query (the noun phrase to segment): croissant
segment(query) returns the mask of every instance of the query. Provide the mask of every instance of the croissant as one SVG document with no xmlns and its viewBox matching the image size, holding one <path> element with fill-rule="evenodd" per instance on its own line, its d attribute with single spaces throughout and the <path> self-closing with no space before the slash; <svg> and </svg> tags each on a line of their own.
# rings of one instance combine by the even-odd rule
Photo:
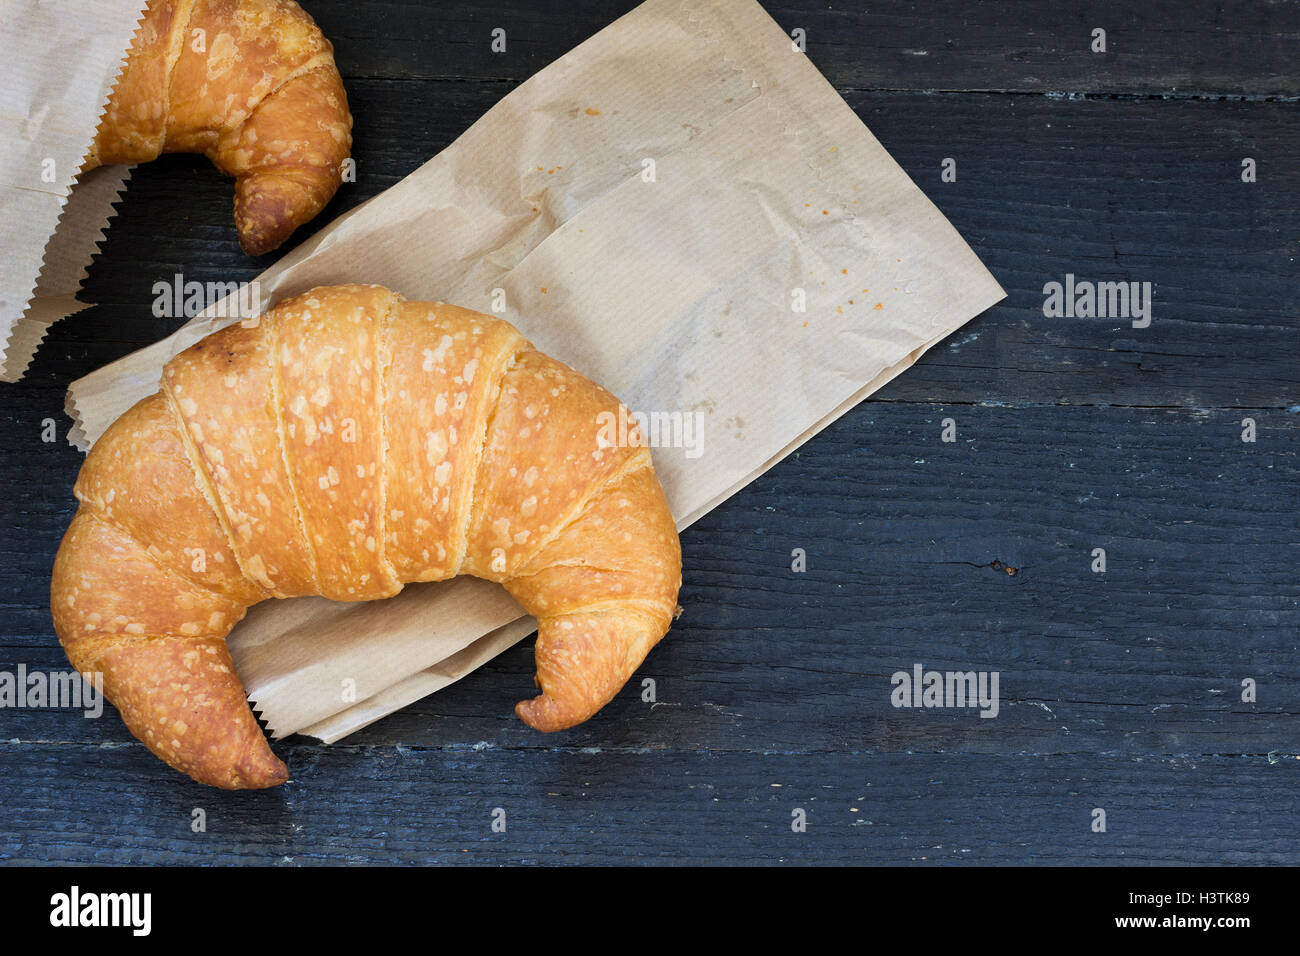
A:
<svg viewBox="0 0 1300 956">
<path fill-rule="evenodd" d="M 500 583 L 539 622 L 535 673 L 541 695 L 516 705 L 516 714 L 535 729 L 552 732 L 584 721 L 611 699 L 667 630 L 676 609 L 682 559 L 675 525 L 642 435 L 633 428 L 625 444 L 610 443 L 598 423 L 623 409 L 613 395 L 535 348 L 508 322 L 446 304 L 408 301 L 380 286 L 321 287 L 281 303 L 250 327 L 238 323 L 205 338 L 166 364 L 160 391 L 131 408 L 94 444 L 75 485 L 79 508 L 60 546 L 53 571 L 51 603 L 56 632 L 74 668 L 103 674 L 104 690 L 134 734 L 167 763 L 204 783 L 232 789 L 269 787 L 287 779 L 249 708 L 224 638 L 250 605 L 265 599 L 317 594 L 338 601 L 378 600 L 396 594 L 406 584 L 468 574 Z"/>
<path fill-rule="evenodd" d="M 341 183 L 342 165 L 350 152 L 352 119 L 330 45 L 309 15 L 291 0 L 150 0 L 83 168 L 147 162 L 166 152 L 202 152 L 225 174 L 236 178 L 234 213 L 240 245 L 250 255 L 260 255 L 277 247 L 300 225 L 313 218 L 332 197 Z"/>
</svg>

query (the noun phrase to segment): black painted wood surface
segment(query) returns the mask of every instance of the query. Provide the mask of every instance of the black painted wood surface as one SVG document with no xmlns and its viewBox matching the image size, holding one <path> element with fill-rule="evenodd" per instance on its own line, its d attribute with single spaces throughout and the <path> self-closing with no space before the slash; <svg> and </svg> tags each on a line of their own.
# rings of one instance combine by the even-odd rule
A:
<svg viewBox="0 0 1300 956">
<path fill-rule="evenodd" d="M 618 699 L 582 728 L 543 738 L 514 720 L 509 707 L 532 689 L 530 641 L 461 682 L 329 748 L 298 737 L 282 747 L 294 779 L 274 792 L 229 794 L 202 788 L 166 769 L 127 733 L 114 713 L 93 721 L 67 710 L 0 710 L 0 861 L 129 863 L 707 862 L 730 863 L 1300 863 L 1294 820 L 1300 807 L 1300 606 L 1298 290 L 1300 195 L 1296 3 L 895 3 L 768 3 L 783 28 L 807 30 L 808 54 L 1007 288 L 1008 298 L 684 535 L 684 615 Z M 63 394 L 69 381 L 166 334 L 180 321 L 151 316 L 152 283 L 178 272 L 198 281 L 253 278 L 270 261 L 243 258 L 233 238 L 229 185 L 202 158 L 167 157 L 137 170 L 82 295 L 99 305 L 55 327 L 22 383 L 0 386 L 0 528 L 4 529 L 0 669 L 67 667 L 48 620 L 48 570 L 68 519 L 80 454 L 64 443 Z M 630 3 L 305 2 L 335 44 L 356 118 L 357 183 L 343 189 L 322 222 L 390 186 L 450 142 L 514 86 L 632 7 Z M 1153 323 L 1043 316 L 1043 285 L 1066 276 L 1155 283 Z M 892 707 L 890 674 L 924 667 L 1000 673 L 1000 714 Z M 1109 53 L 1089 52 L 1092 28 L 1106 28 Z M 507 29 L 508 54 L 490 53 L 492 28 Z M 958 182 L 939 181 L 943 158 L 958 160 Z M 1257 161 L 1258 182 L 1241 182 L 1242 158 Z M 641 701 L 640 678 L 655 679 L 657 702 Z M 60 441 L 41 442 L 44 419 L 56 419 Z M 792 549 L 807 551 L 807 572 L 791 572 Z M 1106 549 L 1107 572 L 1091 571 L 1094 548 Z M 194 808 L 206 810 L 207 832 L 191 831 Z M 506 809 L 506 833 L 489 828 L 496 807 Z M 944 418 L 956 421 L 956 442 L 939 439 Z M 806 833 L 791 830 L 794 809 L 807 812 Z M 1095 809 L 1106 810 L 1107 832 L 1092 832 Z M 1245 678 L 1257 682 L 1257 701 L 1241 700 Z M 1255 422 L 1256 442 L 1242 442 L 1243 419 Z"/>
</svg>

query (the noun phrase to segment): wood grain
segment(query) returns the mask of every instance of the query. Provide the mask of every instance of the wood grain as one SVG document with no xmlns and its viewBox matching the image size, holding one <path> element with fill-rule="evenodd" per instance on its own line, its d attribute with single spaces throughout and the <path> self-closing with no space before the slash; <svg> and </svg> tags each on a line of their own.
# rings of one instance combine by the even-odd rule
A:
<svg viewBox="0 0 1300 956">
<path fill-rule="evenodd" d="M 808 54 L 838 89 L 1067 92 L 1105 95 L 1294 97 L 1300 89 L 1293 63 L 1300 27 L 1293 2 L 1189 4 L 1171 0 L 1151 0 L 1138 4 L 1115 0 L 1093 0 L 1064 6 L 1032 0 L 1003 0 L 997 3 L 840 0 L 834 3 L 770 2 L 764 8 L 787 32 L 803 29 Z M 373 0 L 368 4 L 305 3 L 337 48 L 344 77 L 471 81 L 525 79 L 637 5 L 635 0 L 581 0 L 571 3 L 440 1 L 436 6 L 421 0 Z M 494 53 L 490 45 L 494 28 L 506 31 L 506 53 Z M 1093 29 L 1106 29 L 1106 53 L 1092 52 Z"/>
<path fill-rule="evenodd" d="M 155 761 L 147 752 L 0 746 L 0 765 L 14 784 L 0 851 L 11 862 L 246 864 L 717 864 L 1276 864 L 1295 860 L 1290 824 L 1299 808 L 1296 762 L 1273 764 L 1233 757 L 998 756 L 954 754 L 582 752 L 551 750 L 376 748 L 343 745 L 316 752 L 283 788 L 233 797 L 178 778 L 158 787 Z M 1106 809 L 1107 832 L 1091 832 L 1094 809 Z M 806 812 L 807 832 L 790 830 L 795 808 Z M 206 832 L 191 832 L 194 809 L 205 811 Z M 489 829 L 496 808 L 505 810 L 505 833 Z"/>
</svg>

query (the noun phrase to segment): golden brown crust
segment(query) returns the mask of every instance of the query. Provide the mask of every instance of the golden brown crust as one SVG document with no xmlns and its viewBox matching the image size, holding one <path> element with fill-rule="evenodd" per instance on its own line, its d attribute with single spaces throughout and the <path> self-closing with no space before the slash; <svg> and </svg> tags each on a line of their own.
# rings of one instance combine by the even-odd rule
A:
<svg viewBox="0 0 1300 956">
<path fill-rule="evenodd" d="M 536 730 L 559 731 L 585 721 L 610 701 L 669 627 L 676 608 L 681 564 L 679 539 L 663 492 L 646 455 L 643 466 L 633 460 L 630 469 L 597 492 L 584 508 L 583 512 L 504 586 L 540 624 L 535 656 L 541 696 L 516 706 L 517 715 Z"/>
<path fill-rule="evenodd" d="M 169 362 L 162 375 L 165 391 L 183 424 L 191 459 L 211 491 L 243 574 L 274 597 L 290 597 L 317 593 L 315 558 L 302 527 L 293 486 L 286 467 L 279 434 L 275 381 L 272 371 L 274 324 L 263 320 L 251 328 L 237 324 L 210 335 Z"/>
<path fill-rule="evenodd" d="M 401 301 L 392 312 L 382 347 L 382 360 L 391 389 L 386 397 L 387 418 L 386 501 L 386 538 L 388 558 L 403 581 L 443 580 L 461 572 L 474 489 L 490 411 L 495 403 L 506 366 L 527 343 L 514 327 L 483 314 L 440 303 Z"/>
<path fill-rule="evenodd" d="M 132 733 L 169 764 L 201 782 L 227 788 L 266 787 L 287 780 L 287 769 L 272 753 L 249 708 L 223 637 L 244 614 L 244 605 L 192 583 L 151 557 L 143 544 L 83 507 L 73 520 L 57 555 L 52 582 L 52 609 L 57 632 L 73 666 L 81 672 L 102 672 L 104 693 L 115 704 Z"/>
<path fill-rule="evenodd" d="M 645 451 L 635 447 L 599 446 L 600 413 L 618 410 L 618 401 L 601 387 L 548 356 L 531 349 L 521 354 L 503 378 L 479 475 L 464 572 L 501 582 L 517 573 L 537 551 L 573 517 L 595 489 L 609 479 L 627 461 Z"/>
<path fill-rule="evenodd" d="M 129 164 L 150 161 L 163 152 L 168 124 L 167 93 L 172 66 L 178 57 L 184 34 L 183 26 L 189 15 L 189 2 L 151 2 L 145 11 L 112 95 L 107 104 L 89 158 L 89 165 Z"/>
<path fill-rule="evenodd" d="M 316 562 L 316 593 L 336 601 L 372 600 L 395 595 L 402 587 L 384 557 L 382 494 L 383 487 L 383 440 L 378 392 L 377 339 L 395 297 L 389 290 L 375 286 L 344 286 L 318 289 L 280 304 L 276 311 L 274 357 L 281 440 L 286 471 L 294 487 L 298 511 Z"/>
<path fill-rule="evenodd" d="M 244 690 L 223 637 L 194 640 L 158 639 L 146 643 L 125 644 L 107 652 L 100 660 L 106 694 L 115 702 L 131 732 L 167 763 L 199 782 L 227 789 L 260 789 L 286 782 L 289 769 L 273 754 L 244 697 Z"/>
<path fill-rule="evenodd" d="M 340 185 L 342 164 L 350 152 L 352 119 L 330 45 L 311 18 L 292 0 L 152 0 L 137 32 L 125 66 L 109 102 L 88 160 L 88 165 L 147 162 L 163 152 L 203 152 L 225 173 L 236 177 L 235 219 L 241 245 L 252 256 L 272 250 L 322 209 Z"/>
<path fill-rule="evenodd" d="M 87 457 L 76 482 L 75 494 L 91 511 L 141 541 L 147 541 L 149 554 L 159 563 L 202 586 L 246 604 L 264 599 L 268 593 L 245 577 L 240 570 L 228 536 L 208 502 L 190 461 L 176 416 L 161 392 L 141 401 L 118 420 Z"/>
<path fill-rule="evenodd" d="M 518 704 L 518 716 L 540 730 L 558 730 L 585 720 L 611 699 L 670 625 L 680 581 L 680 550 L 673 520 L 645 448 L 602 442 L 601 416 L 619 414 L 618 400 L 568 367 L 534 350 L 507 322 L 439 303 L 408 302 L 380 286 L 317 288 L 282 303 L 250 327 L 236 325 L 212 334 L 167 364 L 161 392 L 130 409 L 95 445 L 77 482 L 80 507 L 56 558 L 51 598 L 56 630 L 74 666 L 105 673 L 105 690 L 135 734 L 168 763 L 203 782 L 225 787 L 269 787 L 287 778 L 252 718 L 223 640 L 250 604 L 269 596 L 320 594 L 338 600 L 372 600 L 396 593 L 404 583 L 470 574 L 501 582 L 539 622 L 537 699 Z"/>
<path fill-rule="evenodd" d="M 225 172 L 236 177 L 234 216 L 241 244 L 249 255 L 260 255 L 279 247 L 299 225 L 310 220 L 331 200 L 341 183 L 341 168 L 351 149 L 351 120 L 341 79 L 332 63 L 295 78 L 263 102 L 254 115 L 235 133 L 229 130 L 209 157 Z"/>
</svg>

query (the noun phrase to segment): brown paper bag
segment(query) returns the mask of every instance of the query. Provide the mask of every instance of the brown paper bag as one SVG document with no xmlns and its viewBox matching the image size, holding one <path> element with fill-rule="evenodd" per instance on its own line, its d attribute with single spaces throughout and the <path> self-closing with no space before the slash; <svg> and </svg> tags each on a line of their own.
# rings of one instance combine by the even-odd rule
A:
<svg viewBox="0 0 1300 956">
<path fill-rule="evenodd" d="M 653 456 L 680 528 L 685 527 L 759 475 L 916 360 L 927 349 L 1004 295 L 964 242 L 785 34 L 753 0 L 650 0 L 514 90 L 450 147 L 402 181 L 324 229 L 258 278 L 264 304 L 330 282 L 385 284 L 411 298 L 439 299 L 490 312 L 496 307 L 541 348 L 609 388 L 631 408 L 666 423 Z M 492 585 L 459 580 L 410 588 L 397 598 L 363 607 L 310 599 L 262 604 L 231 634 L 231 647 L 251 698 L 277 737 L 301 731 L 332 741 L 462 676 L 532 630 L 516 605 Z M 86 441 L 93 441 L 126 407 L 155 390 L 164 361 L 230 319 L 216 319 L 220 304 L 167 339 L 73 383 L 68 404 Z"/>
<path fill-rule="evenodd" d="M 76 174 L 88 150 L 145 5 L 131 0 L 7 0 L 0 7 L 0 204 L 0 380 L 15 381 L 21 377 L 50 324 L 87 306 L 74 299 L 128 175 L 125 167 L 94 170 L 77 183 Z"/>
</svg>

